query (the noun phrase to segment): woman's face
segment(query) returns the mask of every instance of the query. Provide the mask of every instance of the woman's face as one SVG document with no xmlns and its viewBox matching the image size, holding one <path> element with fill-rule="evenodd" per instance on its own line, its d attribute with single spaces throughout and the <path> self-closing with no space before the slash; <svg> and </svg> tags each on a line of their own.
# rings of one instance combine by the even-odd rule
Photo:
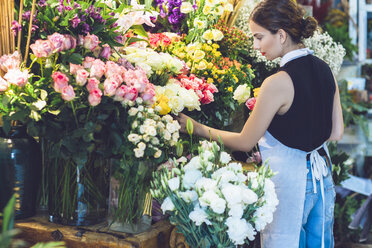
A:
<svg viewBox="0 0 372 248">
<path fill-rule="evenodd" d="M 253 47 L 255 50 L 259 50 L 266 58 L 266 59 L 271 60 L 275 59 L 281 56 L 282 52 L 282 46 L 280 41 L 280 37 L 278 33 L 274 34 L 273 34 L 268 30 L 252 21 L 250 21 L 249 26 L 254 38 Z"/>
</svg>

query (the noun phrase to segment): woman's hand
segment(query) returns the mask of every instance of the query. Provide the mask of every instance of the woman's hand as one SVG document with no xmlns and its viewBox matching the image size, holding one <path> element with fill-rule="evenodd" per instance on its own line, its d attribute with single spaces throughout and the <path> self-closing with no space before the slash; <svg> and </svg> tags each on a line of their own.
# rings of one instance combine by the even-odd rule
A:
<svg viewBox="0 0 372 248">
<path fill-rule="evenodd" d="M 189 118 L 193 125 L 193 133 L 197 135 L 197 126 L 199 123 L 195 121 L 195 120 L 188 116 L 184 114 L 180 113 L 176 116 L 173 118 L 176 119 L 179 123 L 181 127 L 181 129 L 179 131 L 183 133 L 188 133 L 187 130 L 187 118 L 188 120 Z"/>
</svg>

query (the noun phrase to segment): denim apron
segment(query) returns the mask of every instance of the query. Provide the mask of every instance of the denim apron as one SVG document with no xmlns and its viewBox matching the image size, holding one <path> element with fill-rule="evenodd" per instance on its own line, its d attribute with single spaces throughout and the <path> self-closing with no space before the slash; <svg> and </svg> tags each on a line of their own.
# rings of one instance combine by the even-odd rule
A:
<svg viewBox="0 0 372 248">
<path fill-rule="evenodd" d="M 272 223 L 268 224 L 265 229 L 261 232 L 261 246 L 264 248 L 299 248 L 300 234 L 302 226 L 308 170 L 306 157 L 308 153 L 301 150 L 288 147 L 280 142 L 267 131 L 259 141 L 259 146 L 263 162 L 267 161 L 271 169 L 277 173 L 272 179 L 275 185 L 275 188 L 279 203 L 275 212 Z M 310 153 L 311 167 L 313 174 L 313 182 L 318 179 L 322 184 L 323 175 L 328 173 L 328 169 L 324 161 L 317 151 L 318 148 Z M 286 54 L 282 59 L 281 66 L 291 60 L 299 57 L 308 55 L 311 51 L 307 49 L 299 49 Z M 328 155 L 327 147 L 324 142 L 322 146 Z M 324 233 L 324 221 L 323 223 L 323 235 Z M 324 241 L 322 241 L 322 248 L 324 245 Z"/>
</svg>

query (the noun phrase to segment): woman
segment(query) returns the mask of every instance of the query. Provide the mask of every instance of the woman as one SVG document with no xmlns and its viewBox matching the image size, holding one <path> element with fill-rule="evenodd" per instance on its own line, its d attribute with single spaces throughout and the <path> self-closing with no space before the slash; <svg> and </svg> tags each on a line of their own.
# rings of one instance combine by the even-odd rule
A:
<svg viewBox="0 0 372 248">
<path fill-rule="evenodd" d="M 240 133 L 235 133 L 214 129 L 201 124 L 192 119 L 195 134 L 207 138 L 211 137 L 214 141 L 221 137 L 225 145 L 233 150 L 250 151 L 258 141 L 263 161 L 267 160 L 270 167 L 279 174 L 273 177 L 279 202 L 273 221 L 261 234 L 263 247 L 274 248 L 309 247 L 307 248 L 333 247 L 333 214 L 335 194 L 331 173 L 331 165 L 325 141 L 339 140 L 343 133 L 343 120 L 338 87 L 331 71 L 326 63 L 312 55 L 312 51 L 305 48 L 300 40 L 311 36 L 317 27 L 317 21 L 311 17 L 303 18 L 304 10 L 293 0 L 265 0 L 257 5 L 250 16 L 249 24 L 254 38 L 254 47 L 270 60 L 281 57 L 281 66 L 278 72 L 264 80 L 254 109 Z M 184 132 L 186 123 L 188 117 L 181 114 L 178 118 Z"/>
</svg>

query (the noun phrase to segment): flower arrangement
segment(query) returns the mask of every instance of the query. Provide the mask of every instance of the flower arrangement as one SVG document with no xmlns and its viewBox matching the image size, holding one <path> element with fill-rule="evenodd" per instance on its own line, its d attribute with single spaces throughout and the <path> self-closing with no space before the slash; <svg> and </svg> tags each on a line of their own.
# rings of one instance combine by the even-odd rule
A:
<svg viewBox="0 0 372 248">
<path fill-rule="evenodd" d="M 257 172 L 244 172 L 241 164 L 232 162 L 230 155 L 214 142 L 202 141 L 197 155 L 186 163 L 174 160 L 176 167 L 171 170 L 165 169 L 160 173 L 154 173 L 151 193 L 161 204 L 161 210 L 170 214 L 170 221 L 177 225 L 177 230 L 184 235 L 187 242 L 191 247 L 229 247 L 246 243 L 253 240 L 257 231 L 263 230 L 266 225 L 271 222 L 278 202 L 272 182 L 269 178 L 273 175 L 272 171 L 263 165 Z"/>
</svg>

